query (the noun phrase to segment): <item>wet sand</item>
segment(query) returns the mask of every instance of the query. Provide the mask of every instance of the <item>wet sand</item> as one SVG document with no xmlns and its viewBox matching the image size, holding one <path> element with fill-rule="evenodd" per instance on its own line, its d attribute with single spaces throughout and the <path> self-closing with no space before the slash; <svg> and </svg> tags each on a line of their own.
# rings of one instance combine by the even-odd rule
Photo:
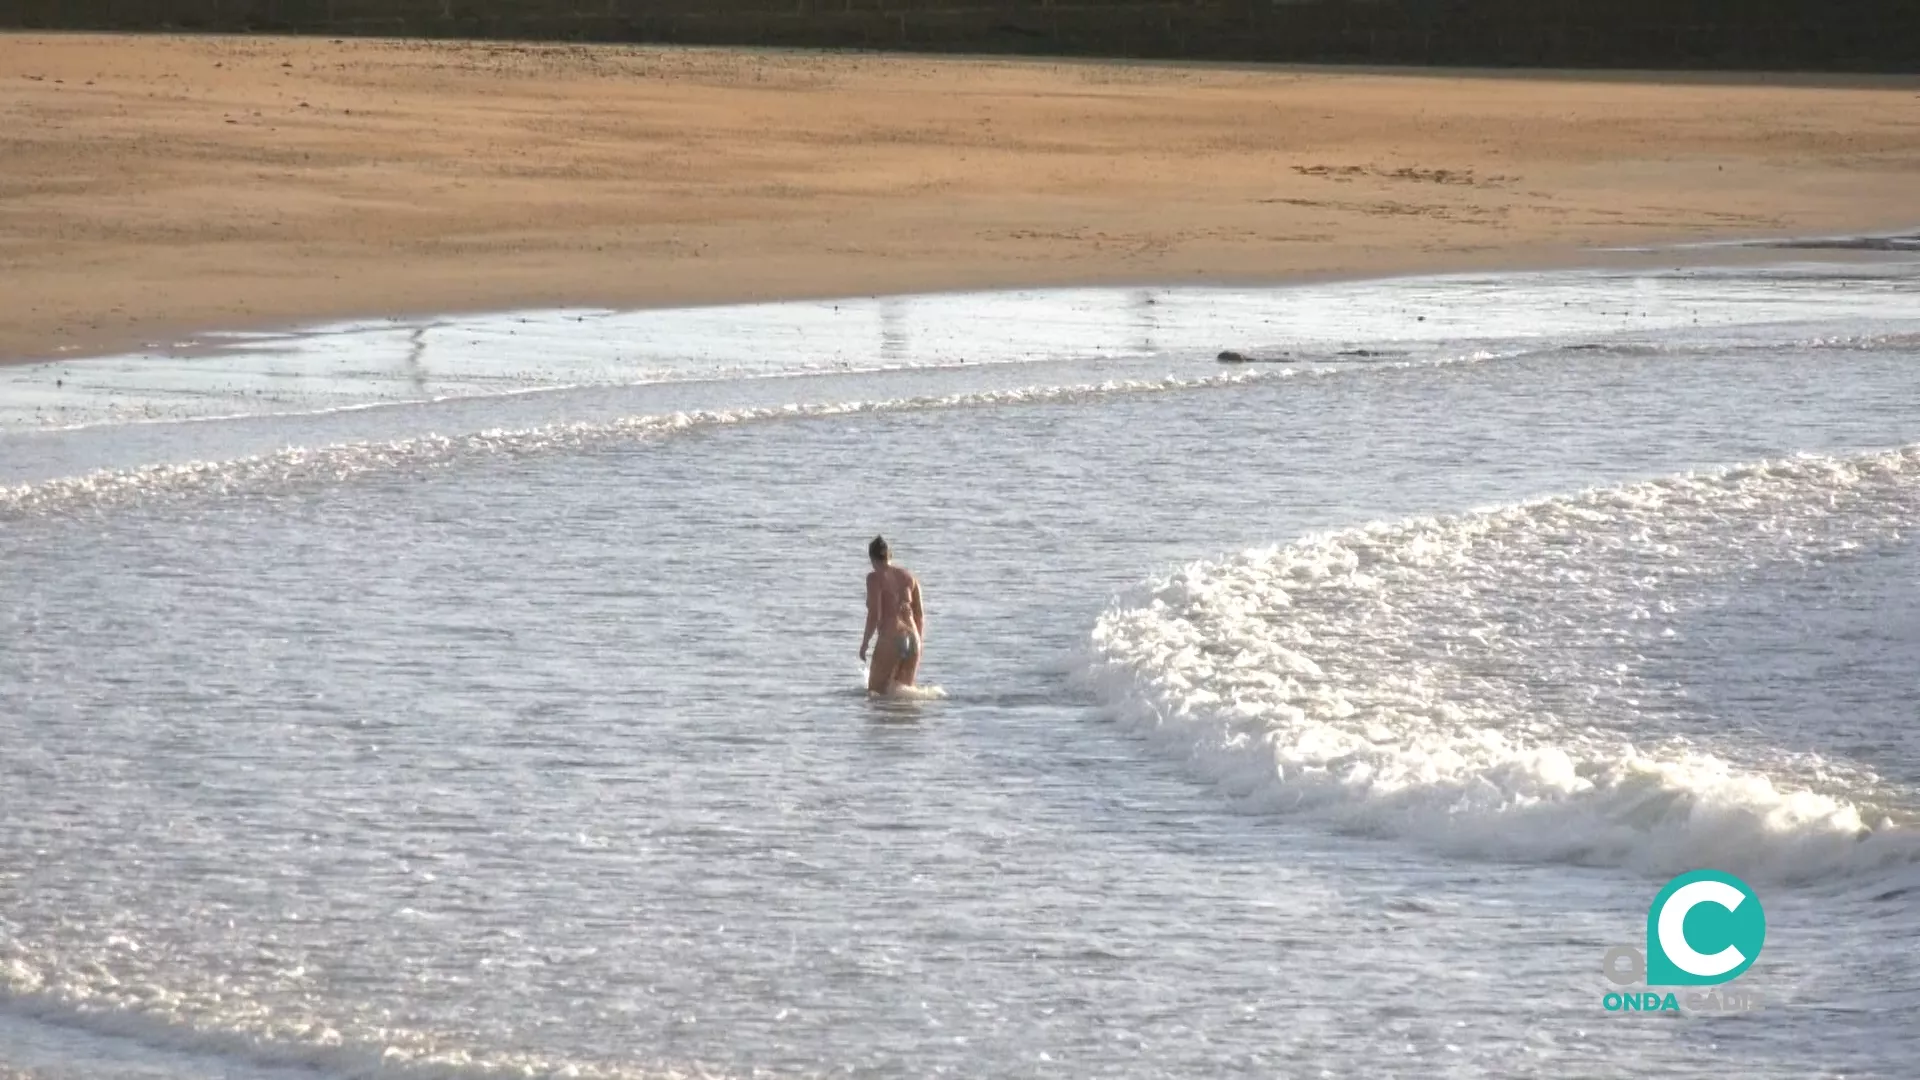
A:
<svg viewBox="0 0 1920 1080">
<path fill-rule="evenodd" d="M 198 330 L 271 326 L 340 317 L 580 304 L 631 307 L 1016 285 L 1229 282 L 1604 261 L 1592 248 L 1904 228 L 1920 220 L 1920 80 L 1731 80 L 1353 72 L 642 48 L 237 38 L 0 35 L 0 359 L 50 359 L 163 344 Z"/>
</svg>

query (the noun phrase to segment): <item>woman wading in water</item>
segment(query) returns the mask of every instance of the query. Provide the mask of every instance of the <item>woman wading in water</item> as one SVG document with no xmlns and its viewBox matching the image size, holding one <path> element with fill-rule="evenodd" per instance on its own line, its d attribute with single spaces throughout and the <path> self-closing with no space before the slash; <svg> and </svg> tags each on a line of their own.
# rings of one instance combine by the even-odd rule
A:
<svg viewBox="0 0 1920 1080">
<path fill-rule="evenodd" d="M 905 569 L 891 565 L 889 548 L 884 538 L 876 536 L 869 546 L 869 556 L 873 569 L 867 578 L 867 615 L 860 653 L 861 660 L 867 660 L 869 644 L 878 632 L 868 678 L 869 693 L 885 694 L 897 685 L 914 686 L 924 632 L 924 613 L 920 586 L 914 575 Z"/>
</svg>

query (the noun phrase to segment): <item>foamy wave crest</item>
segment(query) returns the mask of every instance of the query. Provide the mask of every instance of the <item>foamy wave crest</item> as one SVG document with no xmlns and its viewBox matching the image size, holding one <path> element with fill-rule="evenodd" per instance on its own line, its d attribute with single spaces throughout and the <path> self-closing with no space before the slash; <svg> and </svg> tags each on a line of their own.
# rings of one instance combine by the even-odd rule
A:
<svg viewBox="0 0 1920 1080">
<path fill-rule="evenodd" d="M 696 1064 L 646 1066 L 547 1059 L 533 1054 L 480 1050 L 460 1040 L 397 1027 L 377 1015 L 323 1018 L 291 1013 L 253 998 L 243 983 L 222 978 L 209 986 L 185 988 L 142 970 L 113 963 L 108 950 L 87 958 L 65 958 L 0 939 L 0 1010 L 63 1028 L 130 1040 L 161 1050 L 208 1058 L 209 1071 L 227 1072 L 233 1065 L 318 1071 L 326 1075 L 381 1080 L 495 1080 L 511 1077 L 589 1080 L 715 1080 L 725 1074 Z"/>
<path fill-rule="evenodd" d="M 1614 487 L 1451 517 L 1377 523 L 1185 568 L 1148 584 L 1097 620 L 1089 676 L 1120 720 L 1162 744 L 1251 808 L 1318 814 L 1342 829 L 1414 839 L 1454 852 L 1503 858 L 1630 866 L 1653 873 L 1711 865 L 1782 880 L 1920 861 L 1916 836 L 1845 792 L 1822 792 L 1770 769 L 1743 767 L 1671 735 L 1657 747 L 1636 747 L 1631 724 L 1591 714 L 1578 691 L 1543 700 L 1546 687 L 1587 686 L 1632 677 L 1616 662 L 1674 611 L 1669 598 L 1685 580 L 1789 561 L 1812 562 L 1899 538 L 1920 510 L 1920 445 L 1848 459 L 1804 457 Z"/>
<path fill-rule="evenodd" d="M 294 447 L 241 459 L 154 465 L 124 470 L 102 470 L 79 476 L 0 488 L 0 516 L 106 506 L 170 495 L 232 493 L 344 482 L 357 476 L 407 469 L 435 468 L 476 456 L 541 454 L 666 436 L 683 430 L 771 420 L 1053 403 L 1136 394 L 1217 388 L 1289 377 L 1293 371 L 1262 370 L 1201 377 L 1128 380 L 865 401 L 818 403 L 624 417 L 613 421 L 554 425 L 514 430 L 492 430 L 459 435 L 426 435 L 384 442 L 355 442 L 311 448 Z"/>
</svg>

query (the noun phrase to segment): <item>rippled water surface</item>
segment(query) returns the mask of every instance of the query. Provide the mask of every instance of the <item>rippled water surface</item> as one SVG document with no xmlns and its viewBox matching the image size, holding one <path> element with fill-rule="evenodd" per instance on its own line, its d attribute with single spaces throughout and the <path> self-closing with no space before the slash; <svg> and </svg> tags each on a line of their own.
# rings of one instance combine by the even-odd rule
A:
<svg viewBox="0 0 1920 1080">
<path fill-rule="evenodd" d="M 636 315 L 580 313 L 373 327 L 0 373 L 0 741 L 0 1066 L 36 1078 L 344 1075 L 1375 1076 L 1908 1076 L 1917 1050 L 1920 701 L 1920 277 L 1889 267 L 1417 280 L 1256 292 L 1155 290 L 926 298 Z M 1766 952 L 1737 984 L 1761 1004 L 1743 1015 L 1609 1015 L 1601 954 L 1643 941 L 1647 903 L 1671 874 L 1709 864 L 1746 876 L 1767 905 Z M 867 701 L 858 657 L 865 541 L 880 531 L 927 589 L 929 701 Z"/>
</svg>

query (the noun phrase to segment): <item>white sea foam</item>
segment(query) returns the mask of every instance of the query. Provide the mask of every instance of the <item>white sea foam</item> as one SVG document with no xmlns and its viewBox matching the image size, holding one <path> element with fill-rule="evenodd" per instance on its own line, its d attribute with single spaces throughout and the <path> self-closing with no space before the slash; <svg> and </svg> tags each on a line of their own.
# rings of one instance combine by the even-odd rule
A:
<svg viewBox="0 0 1920 1080">
<path fill-rule="evenodd" d="M 1346 374 L 1344 368 L 1332 367 L 1266 367 L 1190 377 L 1135 378 L 870 400 L 795 403 L 776 406 L 686 411 L 522 428 L 498 428 L 459 434 L 429 434 L 383 441 L 358 441 L 310 447 L 295 446 L 243 458 L 159 464 L 94 472 L 11 486 L 0 485 L 0 516 L 118 505 L 156 497 L 275 490 L 345 481 L 358 476 L 401 470 L 441 467 L 465 458 L 566 452 L 595 446 L 657 438 L 693 429 L 777 420 L 1095 401 L 1121 396 L 1214 389 L 1303 376 L 1328 377 Z M 1419 358 L 1369 363 L 1363 369 L 1373 371 L 1468 365 L 1533 354 L 1530 350 L 1501 353 L 1482 348 Z M 411 403 L 363 404 L 286 416 L 356 411 Z M 546 392 L 544 388 L 511 392 L 507 397 Z M 258 419 L 253 415 L 237 414 L 223 419 Z"/>
<path fill-rule="evenodd" d="M 948 697 L 946 690 L 938 685 L 904 685 L 896 684 L 887 690 L 886 697 L 905 701 L 918 701 L 941 700 Z"/>
<path fill-rule="evenodd" d="M 358 475 L 404 469 L 440 467 L 468 457 L 563 452 L 599 445 L 656 438 L 691 429 L 774 420 L 1066 402 L 1123 395 L 1216 388 L 1289 377 L 1291 370 L 1258 370 L 1189 378 L 1136 379 L 863 401 L 827 402 L 624 417 L 609 421 L 550 425 L 521 429 L 496 429 L 457 435 L 424 435 L 382 442 L 354 442 L 315 447 L 290 447 L 269 453 L 225 461 L 200 461 L 112 470 L 0 488 L 0 513 L 21 513 L 113 505 L 161 495 L 234 492 L 344 481 Z"/>
<path fill-rule="evenodd" d="M 1121 720 L 1160 743 L 1250 807 L 1321 815 L 1341 829 L 1416 839 L 1461 854 L 1629 866 L 1656 873 L 1711 864 L 1774 878 L 1797 879 L 1916 861 L 1920 843 L 1851 791 L 1821 791 L 1673 738 L 1641 747 L 1630 729 L 1571 705 L 1546 706 L 1533 693 L 1541 683 L 1632 678 L 1615 661 L 1639 635 L 1656 634 L 1681 582 L 1784 560 L 1812 561 L 1898 538 L 1920 511 L 1920 445 L 1847 459 L 1804 457 L 1594 490 L 1457 516 L 1372 524 L 1183 568 L 1126 597 L 1097 621 L 1089 676 Z"/>
</svg>

